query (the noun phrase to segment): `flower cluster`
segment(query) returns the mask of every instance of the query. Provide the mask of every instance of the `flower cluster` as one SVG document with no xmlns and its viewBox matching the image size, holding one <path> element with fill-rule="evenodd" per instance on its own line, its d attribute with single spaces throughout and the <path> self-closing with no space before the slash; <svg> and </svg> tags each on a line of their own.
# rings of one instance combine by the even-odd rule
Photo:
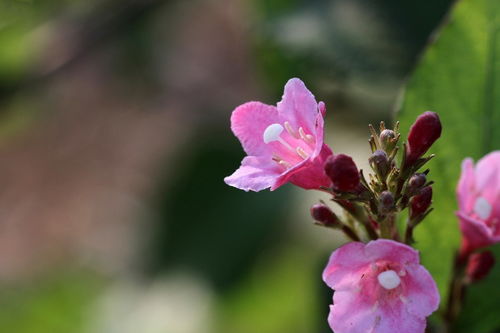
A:
<svg viewBox="0 0 500 333">
<path fill-rule="evenodd" d="M 407 139 L 402 145 L 398 122 L 393 128 L 387 128 L 382 121 L 378 130 L 369 125 L 371 136 L 369 141 L 372 154 L 368 160 L 372 171 L 366 176 L 349 155 L 335 154 L 324 142 L 324 118 L 326 114 L 325 104 L 317 101 L 301 80 L 294 78 L 286 83 L 282 100 L 275 107 L 258 102 L 250 102 L 237 107 L 232 113 L 231 128 L 247 154 L 240 166 L 231 176 L 224 178 L 227 184 L 246 191 L 274 190 L 288 182 L 305 189 L 314 189 L 329 193 L 332 201 L 342 207 L 345 213 L 343 217 L 336 215 L 324 201 L 311 207 L 311 214 L 317 225 L 340 230 L 352 241 L 333 252 L 323 274 L 324 282 L 335 291 L 328 321 L 336 333 L 389 332 L 421 333 L 425 331 L 427 317 L 438 308 L 440 299 L 436 285 L 430 274 L 419 262 L 419 253 L 412 247 L 414 230 L 432 210 L 433 182 L 428 180 L 430 170 L 422 168 L 434 155 L 426 155 L 427 151 L 440 136 L 442 128 L 439 116 L 430 110 L 421 114 L 410 128 Z M 482 159 L 475 168 L 470 158 L 464 161 L 458 189 L 460 227 L 464 235 L 462 248 L 457 258 L 452 290 L 462 290 L 466 284 L 482 279 L 493 265 L 494 259 L 490 252 L 474 252 L 500 240 L 500 152 L 494 152 Z M 403 226 L 398 224 L 400 214 L 407 209 L 408 217 Z M 449 308 L 457 309 L 453 302 L 459 302 L 451 294 Z M 445 313 L 451 321 L 455 315 L 451 309 Z"/>
</svg>

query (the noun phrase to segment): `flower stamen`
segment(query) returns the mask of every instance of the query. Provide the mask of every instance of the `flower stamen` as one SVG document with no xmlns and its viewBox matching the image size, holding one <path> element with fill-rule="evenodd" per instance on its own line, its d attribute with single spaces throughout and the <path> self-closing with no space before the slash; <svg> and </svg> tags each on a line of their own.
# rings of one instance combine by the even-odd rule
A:
<svg viewBox="0 0 500 333">
<path fill-rule="evenodd" d="M 308 134 L 305 133 L 302 127 L 299 127 L 299 132 L 301 139 L 305 142 L 309 144 L 313 144 L 314 142 L 314 137 L 312 135 Z"/>
<path fill-rule="evenodd" d="M 310 156 L 300 147 L 297 147 L 296 150 L 296 152 L 301 158 L 306 159 Z"/>
<path fill-rule="evenodd" d="M 295 130 L 293 129 L 288 121 L 285 121 L 284 126 L 288 133 L 293 137 L 297 139 L 299 139 L 299 136 Z"/>
<path fill-rule="evenodd" d="M 399 286 L 401 282 L 400 278 L 396 272 L 392 270 L 386 270 L 388 271 L 381 272 L 377 277 L 379 283 L 384 289 L 391 290 Z"/>
<path fill-rule="evenodd" d="M 480 197 L 475 201 L 474 210 L 474 211 L 481 219 L 486 220 L 490 217 L 492 209 L 491 205 L 490 204 L 485 198 L 481 197 Z"/>
<path fill-rule="evenodd" d="M 263 134 L 263 140 L 265 144 L 276 141 L 280 142 L 281 144 L 287 148 L 292 151 L 294 151 L 294 149 L 280 136 L 284 129 L 283 126 L 277 123 L 276 123 L 269 125 L 265 130 Z"/>
</svg>

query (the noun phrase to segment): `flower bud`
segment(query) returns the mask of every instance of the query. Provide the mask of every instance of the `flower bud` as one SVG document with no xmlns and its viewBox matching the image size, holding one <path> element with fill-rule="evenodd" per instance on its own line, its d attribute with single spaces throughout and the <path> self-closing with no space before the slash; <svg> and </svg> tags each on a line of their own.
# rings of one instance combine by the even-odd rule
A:
<svg viewBox="0 0 500 333">
<path fill-rule="evenodd" d="M 380 194 L 379 199 L 380 212 L 385 213 L 389 212 L 394 209 L 394 204 L 395 202 L 394 197 L 392 193 L 388 191 L 385 191 Z"/>
<path fill-rule="evenodd" d="M 384 151 L 380 150 L 377 150 L 370 156 L 369 161 L 370 165 L 372 168 L 383 181 L 386 177 L 390 170 L 390 163 L 388 159 L 387 155 Z"/>
<path fill-rule="evenodd" d="M 423 173 L 416 173 L 409 179 L 408 184 L 407 192 L 408 196 L 418 193 L 419 189 L 425 185 L 426 181 L 426 175 Z"/>
<path fill-rule="evenodd" d="M 436 112 L 426 111 L 418 117 L 413 125 L 411 126 L 408 137 L 408 143 L 405 160 L 405 165 L 410 166 L 414 164 L 416 160 L 422 156 L 440 136 L 442 128 L 439 117 Z"/>
<path fill-rule="evenodd" d="M 389 129 L 384 129 L 380 134 L 379 139 L 380 137 L 380 142 L 383 149 L 388 153 L 390 153 L 395 147 L 397 143 L 397 140 L 396 135 L 394 131 Z"/>
<path fill-rule="evenodd" d="M 426 182 L 426 175 L 423 173 L 416 173 L 410 178 L 409 182 L 409 186 L 416 189 L 422 187 Z"/>
<path fill-rule="evenodd" d="M 310 209 L 311 215 L 313 218 L 315 220 L 320 224 L 324 226 L 333 227 L 341 226 L 339 225 L 341 224 L 338 218 L 329 207 L 324 204 L 314 204 Z"/>
<path fill-rule="evenodd" d="M 467 263 L 466 273 L 469 278 L 472 282 L 476 282 L 486 277 L 494 265 L 495 263 L 495 259 L 491 251 L 484 251 L 484 252 L 472 254 L 469 258 L 468 265 Z"/>
<path fill-rule="evenodd" d="M 325 164 L 325 172 L 331 180 L 333 185 L 333 189 L 340 192 L 352 192 L 358 189 L 360 182 L 360 177 L 359 172 L 356 165 L 350 156 L 343 154 L 339 154 L 328 158 L 327 162 Z"/>
<path fill-rule="evenodd" d="M 420 190 L 420 194 L 413 196 L 410 200 L 410 218 L 413 219 L 425 213 L 430 206 L 432 202 L 432 186 L 426 186 Z"/>
</svg>

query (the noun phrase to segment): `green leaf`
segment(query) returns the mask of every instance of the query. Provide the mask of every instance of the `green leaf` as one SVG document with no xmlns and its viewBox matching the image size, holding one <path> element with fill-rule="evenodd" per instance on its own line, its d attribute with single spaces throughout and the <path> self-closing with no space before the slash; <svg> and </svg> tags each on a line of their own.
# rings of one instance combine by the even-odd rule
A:
<svg viewBox="0 0 500 333">
<path fill-rule="evenodd" d="M 434 187 L 434 204 L 435 210 L 416 230 L 416 247 L 420 249 L 423 263 L 429 270 L 437 281 L 442 297 L 442 306 L 445 306 L 452 263 L 453 254 L 459 245 L 460 234 L 455 213 L 457 207 L 455 193 L 455 189 L 460 173 L 460 163 L 466 157 L 470 156 L 476 160 L 493 150 L 500 149 L 500 131 L 496 130 L 500 123 L 500 0 L 463 0 L 456 4 L 445 24 L 439 32 L 435 41 L 429 46 L 408 83 L 398 119 L 401 123 L 402 131 L 407 131 L 412 123 L 419 114 L 427 110 L 432 110 L 438 113 L 443 125 L 443 134 L 430 152 L 437 155 L 428 165 L 431 170 L 430 176 L 436 183 Z M 482 286 L 483 297 L 477 297 L 478 287 L 472 287 L 467 300 L 476 300 L 475 307 L 484 311 L 494 312 L 500 303 L 500 288 L 486 289 Z M 469 326 L 469 332 L 489 332 L 494 328 L 500 326 L 500 318 L 481 325 L 482 330 Z M 498 268 L 495 273 L 499 282 L 500 272 Z"/>
</svg>

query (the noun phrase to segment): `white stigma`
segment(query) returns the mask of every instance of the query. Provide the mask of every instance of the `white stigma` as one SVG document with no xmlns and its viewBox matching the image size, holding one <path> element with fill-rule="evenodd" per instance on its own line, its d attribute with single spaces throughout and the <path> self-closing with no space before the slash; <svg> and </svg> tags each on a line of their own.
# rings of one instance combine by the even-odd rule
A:
<svg viewBox="0 0 500 333">
<path fill-rule="evenodd" d="M 284 129 L 283 126 L 277 123 L 276 123 L 269 125 L 265 130 L 263 134 L 263 139 L 264 143 L 268 144 L 269 142 L 278 141 L 280 138 L 280 136 Z"/>
<path fill-rule="evenodd" d="M 386 289 L 389 290 L 393 289 L 399 286 L 401 282 L 400 278 L 396 272 L 392 270 L 388 270 L 379 274 L 377 278 L 381 286 Z"/>
<path fill-rule="evenodd" d="M 490 216 L 492 209 L 492 208 L 490 204 L 485 198 L 481 197 L 479 197 L 476 201 L 474 207 L 474 212 L 483 220 L 487 220 Z"/>
</svg>

